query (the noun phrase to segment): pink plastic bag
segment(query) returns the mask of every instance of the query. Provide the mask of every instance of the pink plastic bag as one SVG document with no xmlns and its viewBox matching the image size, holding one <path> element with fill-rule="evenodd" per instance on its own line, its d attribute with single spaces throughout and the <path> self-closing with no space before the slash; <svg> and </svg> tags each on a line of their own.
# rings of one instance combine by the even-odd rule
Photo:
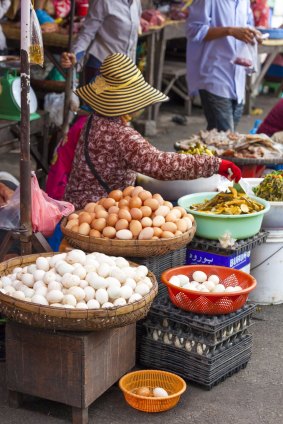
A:
<svg viewBox="0 0 283 424">
<path fill-rule="evenodd" d="M 59 222 L 63 216 L 67 216 L 74 211 L 74 207 L 71 203 L 63 201 L 58 201 L 51 198 L 39 187 L 38 181 L 35 175 L 33 175 L 31 180 L 32 202 L 32 227 L 34 232 L 40 232 L 47 237 L 52 235 L 54 231 L 56 226 Z"/>
</svg>

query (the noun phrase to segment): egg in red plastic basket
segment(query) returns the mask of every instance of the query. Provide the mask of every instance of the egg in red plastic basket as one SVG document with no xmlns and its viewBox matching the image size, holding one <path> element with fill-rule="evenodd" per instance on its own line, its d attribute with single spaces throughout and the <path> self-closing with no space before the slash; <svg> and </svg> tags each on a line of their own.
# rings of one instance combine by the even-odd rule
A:
<svg viewBox="0 0 283 424">
<path fill-rule="evenodd" d="M 199 314 L 215 315 L 228 314 L 242 308 L 246 301 L 250 292 L 256 287 L 256 280 L 250 275 L 242 271 L 227 267 L 206 265 L 184 265 L 186 266 L 177 267 L 170 269 L 162 273 L 161 280 L 167 287 L 170 299 L 174 305 L 181 309 Z M 187 276 L 192 282 L 194 271 L 200 271 L 205 273 L 208 279 L 213 275 L 218 277 L 220 281 L 218 282 L 226 288 L 240 286 L 242 290 L 230 292 L 204 292 L 197 290 L 187 289 L 183 287 L 174 285 L 168 281 L 172 278 L 170 277 L 183 275 Z"/>
</svg>

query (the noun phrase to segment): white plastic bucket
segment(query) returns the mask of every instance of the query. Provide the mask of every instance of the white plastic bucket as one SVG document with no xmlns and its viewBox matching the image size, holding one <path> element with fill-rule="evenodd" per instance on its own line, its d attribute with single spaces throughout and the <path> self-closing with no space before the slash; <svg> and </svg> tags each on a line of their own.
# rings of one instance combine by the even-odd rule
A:
<svg viewBox="0 0 283 424">
<path fill-rule="evenodd" d="M 251 274 L 257 281 L 257 287 L 249 294 L 249 299 L 257 303 L 262 305 L 279 304 L 283 303 L 283 231 L 278 231 L 274 232 L 271 232 L 265 244 L 263 244 L 253 249 L 251 253 Z"/>
</svg>

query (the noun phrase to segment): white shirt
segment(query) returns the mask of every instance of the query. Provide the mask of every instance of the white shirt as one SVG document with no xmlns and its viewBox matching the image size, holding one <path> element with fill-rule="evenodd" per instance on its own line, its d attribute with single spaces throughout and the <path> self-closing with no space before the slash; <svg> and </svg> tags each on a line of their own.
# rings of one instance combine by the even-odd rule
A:
<svg viewBox="0 0 283 424">
<path fill-rule="evenodd" d="M 140 0 L 94 0 L 90 6 L 88 14 L 74 44 L 73 51 L 76 54 L 83 51 L 89 53 L 102 62 L 109 54 L 116 53 L 121 53 L 125 54 L 135 61 L 137 40 L 141 14 L 142 12 Z"/>
</svg>

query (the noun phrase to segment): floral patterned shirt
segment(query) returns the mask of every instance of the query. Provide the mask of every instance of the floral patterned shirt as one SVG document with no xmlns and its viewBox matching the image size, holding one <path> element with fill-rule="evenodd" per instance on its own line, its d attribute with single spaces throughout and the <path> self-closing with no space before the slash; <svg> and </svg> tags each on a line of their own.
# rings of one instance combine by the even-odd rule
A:
<svg viewBox="0 0 283 424">
<path fill-rule="evenodd" d="M 143 138 L 138 132 L 123 122 L 121 118 L 107 118 L 94 115 L 90 129 L 88 140 L 89 157 L 100 177 L 107 183 L 111 190 L 124 188 L 135 183 L 137 172 L 160 180 L 178 180 L 193 179 L 201 177 L 208 177 L 218 172 L 221 159 L 211 156 L 197 156 L 160 151 Z M 65 195 L 65 199 L 74 204 L 76 209 L 82 209 L 89 201 L 95 201 L 108 195 L 90 170 L 86 162 L 84 153 L 85 127 L 81 134 L 76 150 L 72 168 Z"/>
</svg>

